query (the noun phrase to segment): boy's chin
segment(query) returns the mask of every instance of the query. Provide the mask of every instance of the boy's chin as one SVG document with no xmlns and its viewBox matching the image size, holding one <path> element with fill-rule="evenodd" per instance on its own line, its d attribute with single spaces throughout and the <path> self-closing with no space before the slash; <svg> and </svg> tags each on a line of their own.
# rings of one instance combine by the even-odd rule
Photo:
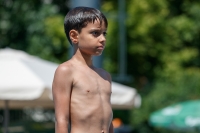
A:
<svg viewBox="0 0 200 133">
<path fill-rule="evenodd" d="M 92 56 L 101 56 L 102 55 L 102 51 L 101 53 L 97 53 L 94 55 Z"/>
</svg>

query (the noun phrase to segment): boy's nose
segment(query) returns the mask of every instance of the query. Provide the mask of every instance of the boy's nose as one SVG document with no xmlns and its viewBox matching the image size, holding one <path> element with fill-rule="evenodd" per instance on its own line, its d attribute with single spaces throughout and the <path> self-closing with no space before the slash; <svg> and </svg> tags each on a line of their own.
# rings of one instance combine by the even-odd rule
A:
<svg viewBox="0 0 200 133">
<path fill-rule="evenodd" d="M 101 34 L 100 36 L 100 40 L 101 42 L 105 42 L 106 40 L 106 39 L 105 35 Z"/>
</svg>

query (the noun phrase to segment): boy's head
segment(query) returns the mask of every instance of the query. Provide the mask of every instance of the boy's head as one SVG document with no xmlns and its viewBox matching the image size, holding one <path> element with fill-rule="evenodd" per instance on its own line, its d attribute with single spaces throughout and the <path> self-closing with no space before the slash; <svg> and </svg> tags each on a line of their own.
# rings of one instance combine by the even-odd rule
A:
<svg viewBox="0 0 200 133">
<path fill-rule="evenodd" d="M 86 27 L 88 23 L 94 23 L 95 20 L 99 20 L 101 25 L 103 21 L 107 29 L 108 23 L 106 17 L 98 10 L 94 8 L 88 7 L 76 7 L 69 11 L 65 17 L 64 23 L 64 27 L 66 35 L 70 43 L 71 44 L 72 44 L 71 40 L 69 36 L 69 33 L 72 29 L 78 31 L 80 33 L 82 29 L 82 28 Z"/>
</svg>

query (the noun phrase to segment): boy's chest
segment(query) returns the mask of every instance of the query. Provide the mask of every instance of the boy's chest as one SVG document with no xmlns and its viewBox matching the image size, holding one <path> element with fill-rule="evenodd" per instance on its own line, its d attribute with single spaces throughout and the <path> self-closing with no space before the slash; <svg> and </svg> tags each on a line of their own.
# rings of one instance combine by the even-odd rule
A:
<svg viewBox="0 0 200 133">
<path fill-rule="evenodd" d="M 103 75 L 98 73 L 85 70 L 86 71 L 80 71 L 80 72 L 76 74 L 74 81 L 73 88 L 74 91 L 78 91 L 78 93 L 94 95 L 96 94 L 109 95 L 111 94 L 111 85 L 107 78 Z"/>
</svg>

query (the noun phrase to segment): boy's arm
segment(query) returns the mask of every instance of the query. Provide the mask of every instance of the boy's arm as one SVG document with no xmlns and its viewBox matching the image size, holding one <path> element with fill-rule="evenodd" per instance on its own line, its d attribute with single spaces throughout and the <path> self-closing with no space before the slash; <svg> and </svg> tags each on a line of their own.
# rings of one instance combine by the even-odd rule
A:
<svg viewBox="0 0 200 133">
<path fill-rule="evenodd" d="M 68 133 L 68 127 L 70 115 L 69 112 L 71 87 L 72 81 L 72 76 L 71 72 L 67 66 L 61 65 L 57 68 L 57 69 L 54 76 L 53 86 L 52 88 L 53 96 L 55 111 L 55 115 L 56 119 L 55 126 L 56 133 Z"/>
</svg>

